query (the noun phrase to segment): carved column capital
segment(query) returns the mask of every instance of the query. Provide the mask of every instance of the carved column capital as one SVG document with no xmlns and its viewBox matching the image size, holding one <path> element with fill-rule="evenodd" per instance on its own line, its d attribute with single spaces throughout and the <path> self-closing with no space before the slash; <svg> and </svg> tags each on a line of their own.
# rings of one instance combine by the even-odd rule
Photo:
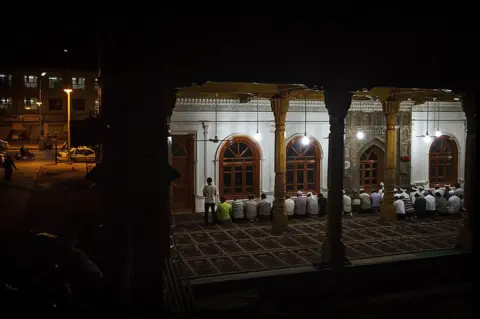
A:
<svg viewBox="0 0 480 319">
<path fill-rule="evenodd" d="M 399 114 L 401 101 L 396 100 L 393 96 L 391 96 L 386 99 L 381 101 L 382 105 L 382 110 L 385 116 L 389 116 L 392 115 L 396 116 Z"/>
<path fill-rule="evenodd" d="M 284 96 L 278 95 L 276 96 L 275 96 L 270 99 L 272 112 L 274 113 L 275 121 L 277 123 L 283 123 L 283 125 L 286 121 L 286 116 L 288 111 L 289 105 L 289 100 Z"/>
<path fill-rule="evenodd" d="M 351 104 L 353 94 L 347 90 L 335 89 L 326 89 L 324 93 L 324 101 L 330 117 L 330 120 L 336 121 L 341 120 L 344 124 L 344 120 L 347 115 L 349 109 Z"/>
</svg>

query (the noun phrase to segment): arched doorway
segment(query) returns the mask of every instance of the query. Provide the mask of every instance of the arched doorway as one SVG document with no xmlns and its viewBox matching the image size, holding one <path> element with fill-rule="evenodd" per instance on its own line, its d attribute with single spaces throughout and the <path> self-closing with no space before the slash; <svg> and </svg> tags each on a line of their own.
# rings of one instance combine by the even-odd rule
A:
<svg viewBox="0 0 480 319">
<path fill-rule="evenodd" d="M 296 136 L 287 145 L 287 160 L 286 190 L 288 195 L 294 195 L 297 191 L 312 192 L 316 194 L 320 191 L 321 154 L 321 146 L 316 140 L 311 138 L 311 142 L 307 145 L 303 145 L 301 142 L 302 136 Z"/>
<path fill-rule="evenodd" d="M 246 198 L 251 194 L 258 197 L 259 195 L 259 179 L 260 153 L 255 143 L 247 137 L 234 137 L 233 139 L 225 143 L 220 151 L 219 162 L 219 194 L 229 199 L 233 199 L 237 197 Z"/>
<path fill-rule="evenodd" d="M 375 145 L 373 145 L 363 152 L 360 158 L 359 168 L 360 186 L 365 189 L 366 192 L 369 192 L 373 189 L 380 189 L 380 184 L 383 180 L 384 158 L 384 153 L 382 149 Z"/>
<path fill-rule="evenodd" d="M 430 185 L 439 184 L 455 184 L 458 180 L 458 151 L 457 146 L 454 140 L 447 136 L 442 136 L 435 139 L 430 146 L 429 157 L 429 179 Z"/>
</svg>

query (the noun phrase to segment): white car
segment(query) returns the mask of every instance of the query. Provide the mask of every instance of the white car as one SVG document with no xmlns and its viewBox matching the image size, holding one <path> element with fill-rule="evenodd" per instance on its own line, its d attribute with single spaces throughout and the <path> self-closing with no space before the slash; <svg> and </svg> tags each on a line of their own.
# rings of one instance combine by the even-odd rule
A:
<svg viewBox="0 0 480 319">
<path fill-rule="evenodd" d="M 95 151 L 90 148 L 84 147 L 79 147 L 75 148 L 70 149 L 70 157 L 72 162 L 95 162 L 96 158 Z M 59 151 L 57 155 L 57 160 L 60 161 L 68 161 L 68 151 Z"/>
</svg>

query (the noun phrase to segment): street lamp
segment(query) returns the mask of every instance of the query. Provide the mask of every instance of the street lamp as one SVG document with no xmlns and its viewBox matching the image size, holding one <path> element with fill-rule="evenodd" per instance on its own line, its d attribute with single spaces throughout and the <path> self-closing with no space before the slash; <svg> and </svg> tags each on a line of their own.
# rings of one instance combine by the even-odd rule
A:
<svg viewBox="0 0 480 319">
<path fill-rule="evenodd" d="M 67 95 L 67 147 L 68 157 L 70 161 L 71 138 L 70 126 L 71 114 L 71 100 L 70 95 L 73 89 L 67 88 L 63 90 Z"/>
<path fill-rule="evenodd" d="M 40 132 L 40 136 L 43 137 L 44 135 L 43 120 L 43 116 L 42 111 L 43 111 L 41 107 L 42 103 L 42 76 L 43 78 L 46 74 L 46 72 L 42 72 L 40 75 L 39 84 L 39 93 L 37 104 L 39 111 L 39 120 Z"/>
</svg>

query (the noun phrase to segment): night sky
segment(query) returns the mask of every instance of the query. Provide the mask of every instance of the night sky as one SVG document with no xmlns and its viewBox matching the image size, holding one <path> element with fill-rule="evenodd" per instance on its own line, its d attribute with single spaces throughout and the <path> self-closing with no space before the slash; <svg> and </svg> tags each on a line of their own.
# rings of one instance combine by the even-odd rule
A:
<svg viewBox="0 0 480 319">
<path fill-rule="evenodd" d="M 66 67 L 68 63 L 68 55 L 63 52 L 63 48 L 70 49 L 70 64 L 72 68 L 97 70 L 97 51 L 114 50 L 119 53 L 108 61 L 103 61 L 125 69 L 137 64 L 169 69 L 176 77 L 175 81 L 189 83 L 207 81 L 245 81 L 302 83 L 310 85 L 319 84 L 335 77 L 343 82 L 371 84 L 393 85 L 397 82 L 412 82 L 411 86 L 422 85 L 432 78 L 437 84 L 462 85 L 469 79 L 476 57 L 476 34 L 452 20 L 447 23 L 428 24 L 413 17 L 394 24 L 397 28 L 384 27 L 384 21 L 376 19 L 367 24 L 365 18 L 362 23 L 348 22 L 348 17 L 337 21 L 319 19 L 282 19 L 278 20 L 224 17 L 174 17 L 141 25 L 118 18 L 110 18 L 79 31 L 48 32 L 38 36 L 29 32 L 9 33 L 2 43 L 12 43 L 12 47 L 2 50 L 0 64 L 5 66 Z"/>
</svg>

